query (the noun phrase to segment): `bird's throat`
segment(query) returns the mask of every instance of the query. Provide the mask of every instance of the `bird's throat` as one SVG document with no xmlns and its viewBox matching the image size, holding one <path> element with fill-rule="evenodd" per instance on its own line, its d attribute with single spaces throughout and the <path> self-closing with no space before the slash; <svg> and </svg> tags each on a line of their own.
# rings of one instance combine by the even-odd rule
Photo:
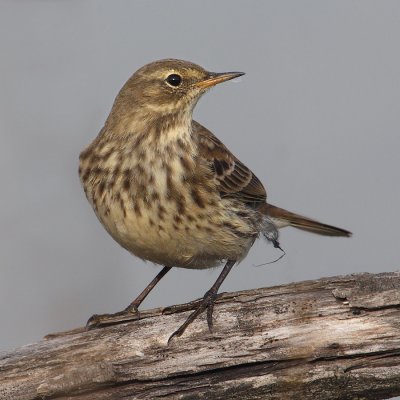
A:
<svg viewBox="0 0 400 400">
<path fill-rule="evenodd" d="M 177 113 L 157 116 L 159 118 L 154 118 L 151 122 L 147 124 L 147 137 L 145 140 L 149 146 L 160 153 L 168 153 L 171 151 L 171 147 L 186 147 L 189 152 L 193 151 L 192 146 L 193 146 L 192 129 L 192 113 L 180 112 Z"/>
</svg>

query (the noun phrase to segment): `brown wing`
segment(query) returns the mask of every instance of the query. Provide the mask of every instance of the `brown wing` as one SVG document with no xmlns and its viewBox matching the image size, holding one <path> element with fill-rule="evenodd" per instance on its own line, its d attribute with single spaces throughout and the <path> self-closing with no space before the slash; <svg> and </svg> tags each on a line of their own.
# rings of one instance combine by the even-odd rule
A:
<svg viewBox="0 0 400 400">
<path fill-rule="evenodd" d="M 226 146 L 207 129 L 195 121 L 192 124 L 193 131 L 198 138 L 201 156 L 208 161 L 220 188 L 221 197 L 235 197 L 246 203 L 253 205 L 265 202 L 267 195 L 264 187 L 256 176 L 226 148 Z"/>
</svg>

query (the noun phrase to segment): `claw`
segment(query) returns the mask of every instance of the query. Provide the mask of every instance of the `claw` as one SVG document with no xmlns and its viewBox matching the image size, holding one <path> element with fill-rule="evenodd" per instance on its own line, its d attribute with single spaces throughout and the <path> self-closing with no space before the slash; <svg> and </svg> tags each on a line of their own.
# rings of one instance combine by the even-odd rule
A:
<svg viewBox="0 0 400 400">
<path fill-rule="evenodd" d="M 137 307 L 132 307 L 128 306 L 125 310 L 112 314 L 102 314 L 100 315 L 96 314 L 90 317 L 86 325 L 86 329 L 90 330 L 106 326 L 114 325 L 120 323 L 135 319 L 136 320 L 140 319 L 140 313 L 137 309 Z M 136 313 L 136 319 L 131 317 Z"/>
<path fill-rule="evenodd" d="M 169 338 L 167 344 L 169 345 L 171 341 L 175 336 L 180 337 L 185 331 L 188 326 L 203 312 L 207 309 L 207 321 L 210 333 L 212 333 L 213 329 L 213 323 L 212 316 L 214 308 L 214 303 L 217 297 L 217 292 L 210 290 L 205 293 L 201 302 L 196 310 L 189 315 L 185 322 L 181 325 L 179 329 L 174 332 Z"/>
<path fill-rule="evenodd" d="M 100 323 L 100 315 L 96 314 L 93 314 L 88 320 L 86 324 L 86 329 L 89 330 L 94 329 L 98 327 L 99 327 Z"/>
<path fill-rule="evenodd" d="M 214 301 L 208 305 L 207 310 L 207 322 L 210 334 L 211 333 L 213 333 L 213 321 L 212 317 L 214 308 Z"/>
<path fill-rule="evenodd" d="M 234 260 L 228 260 L 222 271 L 213 286 L 205 294 L 197 309 L 191 314 L 189 316 L 179 329 L 172 334 L 169 338 L 167 343 L 169 344 L 172 339 L 176 336 L 180 336 L 184 333 L 186 329 L 203 311 L 207 309 L 207 319 L 208 327 L 211 334 L 213 330 L 213 323 L 212 316 L 214 308 L 214 303 L 216 299 L 218 290 L 224 280 L 234 265 L 236 261 Z"/>
</svg>

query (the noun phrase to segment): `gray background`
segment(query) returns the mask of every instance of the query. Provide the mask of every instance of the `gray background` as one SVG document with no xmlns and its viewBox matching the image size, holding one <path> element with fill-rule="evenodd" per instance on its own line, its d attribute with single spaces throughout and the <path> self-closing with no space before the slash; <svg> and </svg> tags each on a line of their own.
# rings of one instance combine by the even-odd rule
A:
<svg viewBox="0 0 400 400">
<path fill-rule="evenodd" d="M 271 203 L 353 230 L 352 239 L 324 238 L 289 229 L 282 231 L 281 243 L 288 254 L 278 263 L 258 268 L 254 266 L 274 259 L 281 254 L 263 241 L 256 244 L 248 256 L 230 275 L 222 287 L 224 292 L 362 271 L 378 272 L 398 269 L 399 178 L 400 74 L 399 38 L 400 34 L 400 1 L 218 1 L 2 1 L 0 5 L 0 179 L 1 183 L 0 234 L 1 275 L 0 286 L 0 351 L 39 340 L 44 334 L 82 326 L 91 314 L 117 311 L 126 306 L 155 275 L 159 268 L 135 258 L 114 243 L 98 222 L 84 196 L 77 175 L 79 152 L 97 135 L 121 86 L 137 68 L 153 60 L 168 57 L 189 59 L 213 71 L 239 70 L 247 73 L 239 83 L 227 83 L 214 89 L 201 100 L 195 111 L 195 118 L 215 132 L 236 155 L 252 169 L 266 185 Z M 202 296 L 215 280 L 220 270 L 194 271 L 176 269 L 166 276 L 144 304 L 144 308 L 171 305 Z"/>
</svg>

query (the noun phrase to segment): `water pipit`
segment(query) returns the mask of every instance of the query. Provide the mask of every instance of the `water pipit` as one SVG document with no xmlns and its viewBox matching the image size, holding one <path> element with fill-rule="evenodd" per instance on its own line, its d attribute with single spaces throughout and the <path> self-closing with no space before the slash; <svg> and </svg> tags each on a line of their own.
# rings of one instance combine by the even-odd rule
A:
<svg viewBox="0 0 400 400">
<path fill-rule="evenodd" d="M 138 70 L 125 84 L 117 96 L 107 120 L 96 139 L 81 153 L 79 173 L 86 195 L 98 218 L 108 232 L 119 244 L 137 257 L 164 266 L 162 270 L 138 297 L 120 314 L 136 312 L 141 303 L 151 290 L 172 267 L 195 269 L 211 268 L 225 263 L 223 270 L 213 286 L 204 296 L 198 307 L 171 337 L 180 336 L 194 319 L 207 309 L 207 322 L 211 331 L 213 305 L 219 288 L 233 266 L 244 258 L 257 238 L 263 236 L 278 248 L 278 229 L 288 226 L 327 236 L 351 236 L 350 232 L 299 215 L 267 203 L 267 194 L 261 182 L 214 134 L 192 119 L 193 109 L 202 95 L 214 85 L 244 75 L 240 72 L 212 73 L 191 62 L 173 59 L 167 59 L 148 64 Z M 100 326 L 110 315 L 92 316 L 88 323 L 89 327 Z"/>
</svg>

